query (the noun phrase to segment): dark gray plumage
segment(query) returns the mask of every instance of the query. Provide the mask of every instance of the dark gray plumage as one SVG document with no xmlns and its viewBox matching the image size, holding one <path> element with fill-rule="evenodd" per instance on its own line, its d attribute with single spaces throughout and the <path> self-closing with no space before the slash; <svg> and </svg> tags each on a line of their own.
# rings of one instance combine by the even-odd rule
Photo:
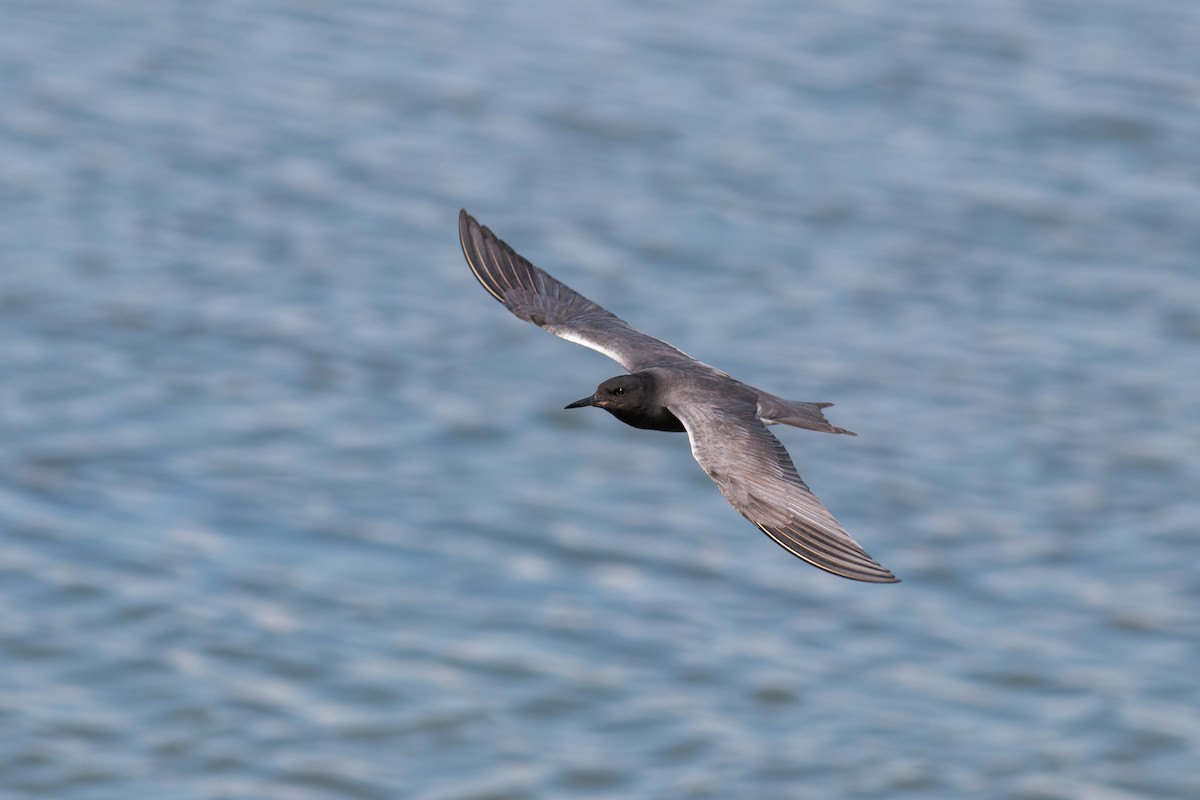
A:
<svg viewBox="0 0 1200 800">
<path fill-rule="evenodd" d="M 688 433 L 693 455 L 733 507 L 791 553 L 820 568 L 843 577 L 866 582 L 893 583 L 899 579 L 875 561 L 846 532 L 800 478 L 787 451 L 766 426 L 775 422 L 830 433 L 852 434 L 827 422 L 821 410 L 831 404 L 789 401 L 740 382 L 725 373 L 688 356 L 670 344 L 644 334 L 527 261 L 464 210 L 459 217 L 460 240 L 466 260 L 483 287 L 515 315 L 565 339 L 604 353 L 632 373 L 605 380 L 591 396 L 566 407 L 598 406 L 632 427 Z"/>
</svg>

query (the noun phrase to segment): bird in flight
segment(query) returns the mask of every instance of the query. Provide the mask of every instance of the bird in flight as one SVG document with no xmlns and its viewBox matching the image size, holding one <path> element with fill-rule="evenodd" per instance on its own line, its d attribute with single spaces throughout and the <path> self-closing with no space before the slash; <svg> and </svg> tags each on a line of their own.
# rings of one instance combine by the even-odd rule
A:
<svg viewBox="0 0 1200 800">
<path fill-rule="evenodd" d="M 637 428 L 688 433 L 692 455 L 735 509 L 790 553 L 825 571 L 850 579 L 876 583 L 896 583 L 899 579 L 869 556 L 816 497 L 801 478 L 785 448 L 766 426 L 779 423 L 827 433 L 854 434 L 827 422 L 821 410 L 831 404 L 789 401 L 741 382 L 726 373 L 694 359 L 672 345 L 643 333 L 532 264 L 464 210 L 459 215 L 460 243 L 469 266 L 483 287 L 513 314 L 567 340 L 601 352 L 629 372 L 602 382 L 592 395 L 567 405 L 567 409 L 592 406 L 604 409 L 623 422 Z"/>
</svg>

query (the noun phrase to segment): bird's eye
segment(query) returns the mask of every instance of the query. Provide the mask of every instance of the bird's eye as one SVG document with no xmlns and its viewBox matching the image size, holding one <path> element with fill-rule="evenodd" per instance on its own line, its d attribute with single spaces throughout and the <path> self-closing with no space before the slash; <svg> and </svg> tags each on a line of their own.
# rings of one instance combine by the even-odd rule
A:
<svg viewBox="0 0 1200 800">
<path fill-rule="evenodd" d="M 618 387 L 613 390 L 613 394 L 620 396 L 625 394 L 625 387 Z"/>
</svg>

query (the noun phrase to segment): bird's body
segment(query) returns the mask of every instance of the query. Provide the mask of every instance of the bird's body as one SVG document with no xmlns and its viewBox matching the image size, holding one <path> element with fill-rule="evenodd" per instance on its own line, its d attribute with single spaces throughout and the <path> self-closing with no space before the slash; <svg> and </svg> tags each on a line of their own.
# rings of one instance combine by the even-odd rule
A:
<svg viewBox="0 0 1200 800">
<path fill-rule="evenodd" d="M 598 406 L 634 428 L 688 433 L 693 456 L 735 508 L 788 551 L 822 569 L 847 578 L 876 583 L 898 582 L 892 573 L 874 561 L 846 532 L 803 482 L 784 447 L 765 426 L 778 423 L 830 433 L 852 433 L 829 424 L 821 410 L 831 404 L 789 401 L 741 382 L 662 341 L 642 333 L 525 260 L 464 210 L 459 217 L 460 242 L 469 265 L 480 283 L 515 315 L 563 338 L 606 354 L 631 372 L 604 381 L 592 395 L 566 407 Z"/>
</svg>

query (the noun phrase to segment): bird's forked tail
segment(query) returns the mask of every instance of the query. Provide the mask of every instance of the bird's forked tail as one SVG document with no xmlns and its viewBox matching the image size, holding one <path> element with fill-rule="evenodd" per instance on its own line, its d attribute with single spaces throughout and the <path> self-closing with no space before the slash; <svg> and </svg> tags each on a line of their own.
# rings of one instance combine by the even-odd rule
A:
<svg viewBox="0 0 1200 800">
<path fill-rule="evenodd" d="M 833 404 L 826 402 L 812 402 L 790 401 L 758 390 L 758 417 L 768 424 L 781 424 L 828 433 L 857 435 L 852 431 L 832 425 L 825 417 L 821 410 Z"/>
</svg>

